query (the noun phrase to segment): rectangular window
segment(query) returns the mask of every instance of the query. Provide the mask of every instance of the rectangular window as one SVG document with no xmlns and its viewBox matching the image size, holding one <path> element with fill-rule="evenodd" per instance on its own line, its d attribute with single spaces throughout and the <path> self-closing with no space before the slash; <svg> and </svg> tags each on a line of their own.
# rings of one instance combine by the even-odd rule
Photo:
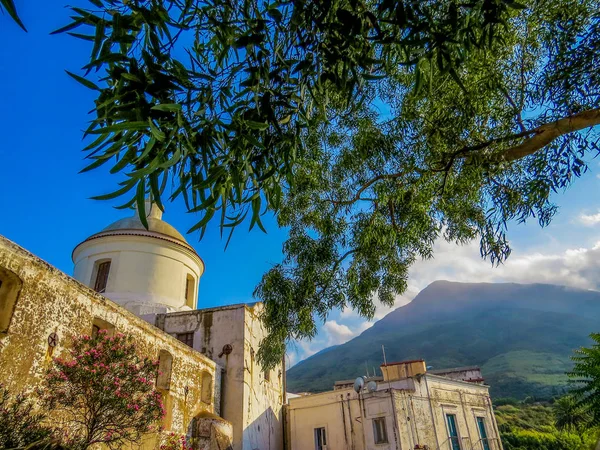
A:
<svg viewBox="0 0 600 450">
<path fill-rule="evenodd" d="M 373 419 L 373 426 L 374 440 L 375 444 L 387 444 L 388 442 L 386 426 L 386 420 L 383 416 L 379 418 Z"/>
<path fill-rule="evenodd" d="M 446 414 L 449 439 L 448 437 L 449 446 L 450 450 L 461 450 L 460 440 L 457 427 L 456 420 L 456 416 L 453 414 Z"/>
<path fill-rule="evenodd" d="M 482 445 L 482 449 L 485 450 L 490 450 L 490 447 L 485 424 L 485 418 L 483 417 L 477 417 L 477 422 L 479 433 L 480 438 Z"/>
<path fill-rule="evenodd" d="M 193 295 L 194 297 L 194 289 L 195 281 L 192 275 L 188 274 L 186 278 L 185 291 L 185 298 L 187 306 L 191 308 L 195 308 Z"/>
<path fill-rule="evenodd" d="M 183 343 L 193 348 L 193 341 L 194 333 L 192 332 L 188 332 L 186 333 L 180 333 L 176 334 L 176 338 Z"/>
<path fill-rule="evenodd" d="M 94 290 L 99 293 L 104 293 L 106 290 L 107 284 L 111 263 L 111 261 L 105 261 L 98 264 L 96 278 L 94 286 Z"/>
<path fill-rule="evenodd" d="M 315 450 L 326 450 L 327 446 L 326 431 L 324 427 L 320 428 L 315 428 L 314 430 L 315 442 Z"/>
</svg>

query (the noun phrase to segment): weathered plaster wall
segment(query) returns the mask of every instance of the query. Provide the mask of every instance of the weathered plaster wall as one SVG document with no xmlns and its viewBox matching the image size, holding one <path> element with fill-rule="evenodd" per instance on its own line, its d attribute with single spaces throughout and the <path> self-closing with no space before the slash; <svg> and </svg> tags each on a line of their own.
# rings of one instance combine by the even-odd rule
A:
<svg viewBox="0 0 600 450">
<path fill-rule="evenodd" d="M 426 446 L 431 450 L 451 450 L 445 414 L 455 414 L 462 450 L 483 450 L 476 421 L 477 416 L 484 417 L 491 450 L 501 450 L 495 420 L 489 399 L 487 386 L 446 379 L 438 376 L 428 375 L 390 382 L 380 382 L 377 391 L 372 393 L 363 392 L 360 397 L 351 389 L 342 389 L 291 399 L 287 411 L 288 417 L 287 424 L 291 450 L 314 448 L 314 428 L 326 427 L 328 440 L 327 450 L 372 450 L 413 449 L 418 445 Z M 375 445 L 373 423 L 374 418 L 385 418 L 388 442 Z"/>
<path fill-rule="evenodd" d="M 314 429 L 319 428 L 326 428 L 327 450 L 364 450 L 363 425 L 361 406 L 356 393 L 351 389 L 340 389 L 291 399 L 287 408 L 287 419 L 286 423 L 289 429 L 289 450 L 315 449 Z"/>
<path fill-rule="evenodd" d="M 476 416 L 484 417 L 489 444 L 492 450 L 501 449 L 496 422 L 487 386 L 459 381 L 452 380 L 434 375 L 428 375 L 415 384 L 417 389 L 414 398 L 415 403 L 423 416 L 427 415 L 427 408 L 435 418 L 436 429 L 440 448 L 449 448 L 447 424 L 445 414 L 452 414 L 456 416 L 459 437 L 462 444 L 462 448 L 467 449 L 483 450 L 477 425 Z M 431 432 L 431 428 L 422 428 L 419 434 L 424 435 Z M 431 401 L 426 401 L 428 389 Z M 431 441 L 431 435 L 427 439 Z"/>
<path fill-rule="evenodd" d="M 261 305 L 257 304 L 252 307 L 245 305 L 236 305 L 185 312 L 157 315 L 156 326 L 170 334 L 193 332 L 193 348 L 213 359 L 224 368 L 221 416 L 233 424 L 234 450 L 278 450 L 282 448 L 282 438 L 283 426 L 281 420 L 283 397 L 283 371 L 280 366 L 270 372 L 270 381 L 265 380 L 264 375 L 256 359 L 259 344 L 265 332 L 258 317 Z"/>
<path fill-rule="evenodd" d="M 283 433 L 282 410 L 284 399 L 283 381 L 284 371 L 283 367 L 279 365 L 265 375 L 256 357 L 260 343 L 266 334 L 265 330 L 259 317 L 262 309 L 262 304 L 258 303 L 251 307 L 245 307 L 244 333 L 245 360 L 244 381 L 246 388 L 244 394 L 244 415 L 243 450 L 278 450 L 282 448 Z"/>
<path fill-rule="evenodd" d="M 72 336 L 91 333 L 94 319 L 100 319 L 113 324 L 116 330 L 133 336 L 141 353 L 157 359 L 160 350 L 169 351 L 173 357 L 172 375 L 170 389 L 164 393 L 168 412 L 164 423 L 165 429 L 177 432 L 186 432 L 193 417 L 203 411 L 214 412 L 214 396 L 208 404 L 201 401 L 202 375 L 207 372 L 211 375 L 214 384 L 219 384 L 220 371 L 214 361 L 194 351 L 185 345 L 61 272 L 0 235 L 0 266 L 16 274 L 23 283 L 10 323 L 7 334 L 0 336 L 0 381 L 8 386 L 14 392 L 31 390 L 39 384 L 53 356 L 64 354 Z M 48 335 L 55 332 L 59 338 L 57 347 L 48 347 Z M 151 439 L 148 445 L 154 445 Z"/>
</svg>

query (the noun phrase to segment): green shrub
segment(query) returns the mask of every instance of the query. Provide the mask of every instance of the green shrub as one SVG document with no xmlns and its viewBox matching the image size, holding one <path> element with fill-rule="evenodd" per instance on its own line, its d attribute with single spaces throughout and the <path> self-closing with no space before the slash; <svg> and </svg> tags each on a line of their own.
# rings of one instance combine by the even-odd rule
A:
<svg viewBox="0 0 600 450">
<path fill-rule="evenodd" d="M 51 435 L 51 431 L 43 425 L 44 415 L 34 411 L 32 402 L 23 395 L 19 394 L 15 396 L 11 395 L 7 388 L 0 384 L 0 449 L 10 449 L 23 447 L 49 439 Z"/>
</svg>

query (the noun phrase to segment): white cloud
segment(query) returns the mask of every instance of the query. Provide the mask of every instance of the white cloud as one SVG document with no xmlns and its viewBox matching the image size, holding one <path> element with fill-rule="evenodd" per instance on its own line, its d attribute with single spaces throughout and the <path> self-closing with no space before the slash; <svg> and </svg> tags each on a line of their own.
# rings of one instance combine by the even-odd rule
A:
<svg viewBox="0 0 600 450">
<path fill-rule="evenodd" d="M 598 214 L 581 214 L 579 217 L 579 222 L 584 225 L 587 226 L 594 226 L 600 223 L 600 212 L 596 213 Z"/>
<path fill-rule="evenodd" d="M 329 320 L 323 325 L 322 329 L 326 334 L 328 339 L 327 340 L 328 345 L 336 345 L 344 343 L 351 339 L 355 334 L 347 325 L 339 324 L 334 320 Z"/>
<path fill-rule="evenodd" d="M 428 261 L 421 261 L 415 264 L 412 269 L 412 282 L 421 289 L 437 279 L 466 282 L 495 282 L 544 283 L 567 285 L 584 289 L 600 289 L 600 241 L 590 248 L 581 248 L 567 249 L 561 252 L 546 253 L 542 251 L 527 253 L 519 253 L 517 248 L 504 264 L 493 268 L 490 263 L 482 260 L 479 256 L 478 244 L 474 243 L 464 246 L 458 246 L 444 242 L 438 242 L 434 252 L 435 258 Z"/>
</svg>

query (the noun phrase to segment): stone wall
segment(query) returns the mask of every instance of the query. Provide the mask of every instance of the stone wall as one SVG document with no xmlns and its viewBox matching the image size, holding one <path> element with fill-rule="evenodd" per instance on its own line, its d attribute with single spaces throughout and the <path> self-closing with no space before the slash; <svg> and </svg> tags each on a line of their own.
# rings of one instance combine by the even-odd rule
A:
<svg viewBox="0 0 600 450">
<path fill-rule="evenodd" d="M 94 321 L 111 324 L 118 331 L 133 336 L 141 353 L 155 359 L 161 351 L 169 352 L 173 359 L 170 386 L 164 393 L 167 414 L 164 420 L 165 429 L 180 433 L 186 433 L 193 418 L 203 412 L 215 412 L 215 396 L 211 394 L 208 402 L 202 402 L 202 385 L 210 379 L 214 387 L 220 385 L 220 369 L 215 362 L 195 351 L 104 297 L 96 293 L 0 235 L 0 277 L 7 273 L 14 274 L 22 283 L 14 308 L 9 311 L 0 300 L 0 314 L 10 318 L 7 332 L 0 334 L 0 382 L 6 385 L 13 392 L 30 391 L 39 385 L 52 357 L 64 354 L 72 337 L 83 334 L 91 334 Z M 56 347 L 48 345 L 48 337 L 55 332 L 58 338 Z M 155 446 L 155 439 L 149 439 L 144 446 Z"/>
</svg>

